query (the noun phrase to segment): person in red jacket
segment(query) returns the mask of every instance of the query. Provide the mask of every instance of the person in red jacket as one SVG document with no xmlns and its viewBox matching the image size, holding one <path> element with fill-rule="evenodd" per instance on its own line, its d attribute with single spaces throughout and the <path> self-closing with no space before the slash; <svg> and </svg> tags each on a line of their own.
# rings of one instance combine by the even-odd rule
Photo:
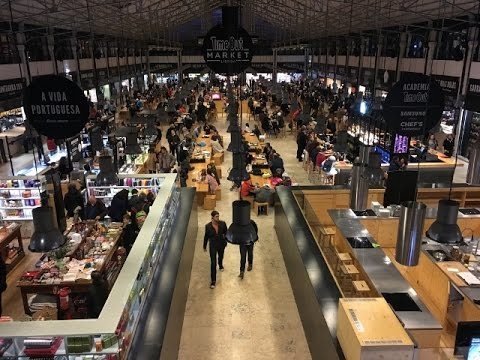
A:
<svg viewBox="0 0 480 360">
<path fill-rule="evenodd" d="M 47 147 L 51 155 L 55 153 L 57 148 L 57 144 L 56 144 L 54 139 L 50 138 L 47 138 L 46 144 L 47 142 Z"/>
<path fill-rule="evenodd" d="M 242 199 L 251 195 L 252 195 L 251 191 L 255 189 L 254 188 L 250 179 L 243 181 L 241 184 L 240 194 Z"/>
</svg>

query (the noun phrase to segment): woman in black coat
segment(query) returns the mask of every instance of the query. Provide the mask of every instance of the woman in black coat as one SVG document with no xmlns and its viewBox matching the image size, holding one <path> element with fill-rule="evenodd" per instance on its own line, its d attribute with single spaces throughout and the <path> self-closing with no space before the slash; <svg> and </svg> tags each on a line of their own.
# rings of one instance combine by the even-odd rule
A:
<svg viewBox="0 0 480 360">
<path fill-rule="evenodd" d="M 124 216 L 127 212 L 128 208 L 128 195 L 129 193 L 127 189 L 123 189 L 112 197 L 111 205 L 109 211 L 109 215 L 113 222 L 122 222 Z"/>
</svg>

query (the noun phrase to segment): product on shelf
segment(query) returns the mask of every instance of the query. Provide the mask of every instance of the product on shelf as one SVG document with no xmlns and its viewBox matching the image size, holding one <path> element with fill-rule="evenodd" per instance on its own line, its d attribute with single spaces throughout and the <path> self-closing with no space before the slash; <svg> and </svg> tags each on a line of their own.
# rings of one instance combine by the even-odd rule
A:
<svg viewBox="0 0 480 360">
<path fill-rule="evenodd" d="M 40 338 L 28 338 L 24 340 L 25 351 L 24 349 L 25 355 L 32 357 L 42 357 L 51 356 L 55 355 L 62 342 L 62 338 L 58 337 L 42 337 Z"/>
<path fill-rule="evenodd" d="M 91 352 L 93 345 L 93 341 L 92 336 L 69 336 L 71 337 L 67 337 L 67 344 L 66 346 L 69 353 L 78 353 Z"/>
</svg>

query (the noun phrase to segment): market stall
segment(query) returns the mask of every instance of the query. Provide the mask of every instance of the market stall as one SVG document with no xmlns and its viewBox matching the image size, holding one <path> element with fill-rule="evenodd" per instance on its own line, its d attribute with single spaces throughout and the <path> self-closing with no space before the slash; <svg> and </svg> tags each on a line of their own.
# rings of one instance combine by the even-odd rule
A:
<svg viewBox="0 0 480 360">
<path fill-rule="evenodd" d="M 151 287 L 151 281 L 161 257 L 163 247 L 171 235 L 179 200 L 178 193 L 175 188 L 175 174 L 164 174 L 156 199 L 142 228 L 126 260 L 117 258 L 122 256 L 116 249 L 122 226 L 96 223 L 91 225 L 82 225 L 71 234 L 72 242 L 71 254 L 66 262 L 65 256 L 61 257 L 64 264 L 44 258 L 38 274 L 26 274 L 35 279 L 23 280 L 18 283 L 26 291 L 43 289 L 54 294 L 54 308 L 57 303 L 62 311 L 60 315 L 64 318 L 67 300 L 74 307 L 82 307 L 81 301 L 75 302 L 75 291 L 81 292 L 89 286 L 89 274 L 93 268 L 112 274 L 109 283 L 111 287 L 110 293 L 101 313 L 97 319 L 55 320 L 20 322 L 4 322 L 0 328 L 0 337 L 2 342 L 1 355 L 13 358 L 29 356 L 45 357 L 54 356 L 64 356 L 77 359 L 89 359 L 100 356 L 110 359 L 127 359 L 131 342 Z M 44 306 L 42 314 L 55 319 L 56 312 Z M 91 227 L 93 232 L 88 236 L 83 236 L 82 232 Z M 117 263 L 121 270 L 115 266 L 110 269 L 109 263 Z M 63 285 L 67 285 L 70 290 L 64 290 Z M 36 276 L 41 284 L 35 284 Z"/>
</svg>

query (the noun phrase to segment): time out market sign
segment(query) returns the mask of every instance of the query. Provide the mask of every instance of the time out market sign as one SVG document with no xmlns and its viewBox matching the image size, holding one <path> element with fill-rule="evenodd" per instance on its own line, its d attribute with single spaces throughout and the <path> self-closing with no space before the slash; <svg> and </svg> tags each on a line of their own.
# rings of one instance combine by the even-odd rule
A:
<svg viewBox="0 0 480 360">
<path fill-rule="evenodd" d="M 28 122 L 41 134 L 54 139 L 63 139 L 72 137 L 80 133 L 88 120 L 89 110 L 88 102 L 82 91 L 76 84 L 64 77 L 53 75 L 47 75 L 36 78 L 24 91 L 23 98 L 23 104 Z"/>
<path fill-rule="evenodd" d="M 217 25 L 210 30 L 204 39 L 203 46 L 203 54 L 206 65 L 216 73 L 231 75 L 235 75 L 244 71 L 251 63 L 253 55 L 252 50 L 253 46 L 251 37 L 246 30 L 240 27 L 236 29 L 227 29 L 221 25 Z"/>
</svg>

